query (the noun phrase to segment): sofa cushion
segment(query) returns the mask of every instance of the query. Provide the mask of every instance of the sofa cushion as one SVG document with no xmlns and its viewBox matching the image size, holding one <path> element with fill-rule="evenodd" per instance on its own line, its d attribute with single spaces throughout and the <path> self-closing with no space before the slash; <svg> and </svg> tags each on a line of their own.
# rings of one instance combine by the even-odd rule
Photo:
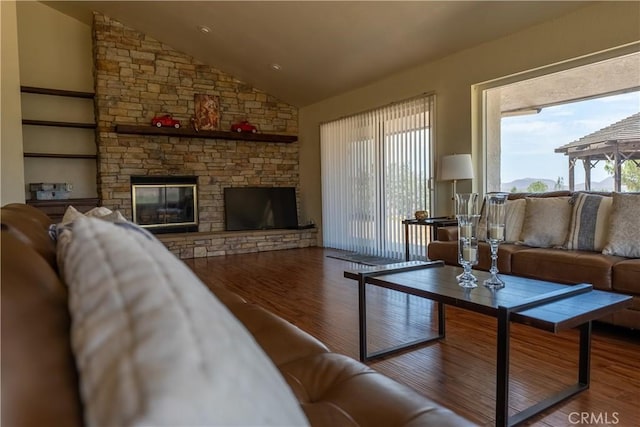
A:
<svg viewBox="0 0 640 427">
<path fill-rule="evenodd" d="M 458 265 L 458 243 L 456 240 L 450 241 L 442 241 L 441 240 L 430 242 L 427 248 L 427 256 L 429 260 L 441 260 L 450 265 Z"/>
<path fill-rule="evenodd" d="M 322 353 L 292 362 L 280 367 L 285 378 L 302 404 L 305 411 L 314 426 L 354 425 L 365 426 L 417 426 L 462 427 L 472 424 L 419 394 L 407 386 L 399 383 L 346 356 L 333 353 Z M 325 411 L 314 411 L 315 407 L 327 408 L 331 406 L 331 418 L 342 421 L 332 424 L 324 424 L 327 417 Z M 321 417 L 316 417 L 315 413 L 321 413 Z"/>
<path fill-rule="evenodd" d="M 279 366 L 290 361 L 316 354 L 330 351 L 323 343 L 287 321 L 256 305 L 246 303 L 228 306 L 231 311 L 249 331 L 275 364 Z"/>
<path fill-rule="evenodd" d="M 542 198 L 565 197 L 572 196 L 572 192 L 565 190 L 557 190 L 555 191 L 551 191 L 540 193 L 523 192 L 515 193 L 509 193 L 508 198 L 509 200 L 513 200 L 531 198 Z"/>
<path fill-rule="evenodd" d="M 6 210 L 12 210 L 17 211 L 24 214 L 28 219 L 34 222 L 37 226 L 42 227 L 46 229 L 52 224 L 51 218 L 41 210 L 33 206 L 25 204 L 19 203 L 11 203 L 2 207 L 3 211 Z"/>
<path fill-rule="evenodd" d="M 441 260 L 450 265 L 458 265 L 457 250 L 457 241 L 433 241 L 428 246 L 428 256 L 430 260 Z M 513 244 L 501 244 L 498 248 L 498 254 L 497 267 L 501 273 L 511 273 L 511 257 L 513 253 L 522 250 L 527 249 L 527 247 Z M 478 264 L 473 268 L 480 270 L 489 270 L 491 265 L 490 250 L 489 244 L 485 242 L 478 242 Z"/>
<path fill-rule="evenodd" d="M 457 226 L 447 226 L 443 227 L 437 227 L 437 240 L 442 241 L 453 241 L 457 239 L 458 233 Z"/>
<path fill-rule="evenodd" d="M 4 230 L 1 234 L 1 302 L 2 320 L 1 324 L 2 348 L 2 396 L 1 425 L 6 426 L 35 427 L 55 425 L 74 427 L 83 425 L 81 404 L 70 340 L 70 319 L 68 310 L 66 289 L 51 266 L 30 247 Z M 41 233 L 47 234 L 43 227 Z"/>
<path fill-rule="evenodd" d="M 559 249 L 530 248 L 512 253 L 512 265 L 511 273 L 516 275 L 568 284 L 585 283 L 593 284 L 594 288 L 605 290 L 612 290 L 612 268 L 614 264 L 623 260 L 624 258 L 613 256 L 609 256 L 598 253 L 583 251 L 570 251 Z"/>
<path fill-rule="evenodd" d="M 613 267 L 613 289 L 619 292 L 640 295 L 640 259 L 629 259 L 616 263 Z"/>
<path fill-rule="evenodd" d="M 626 309 L 617 311 L 607 316 L 600 319 L 599 320 L 635 330 L 638 330 L 640 323 L 640 297 L 634 297 L 632 301 L 632 306 Z"/>
<path fill-rule="evenodd" d="M 79 218 L 74 222 L 73 236 L 66 261 L 65 276 L 70 292 L 73 346 L 80 373 L 86 420 L 88 426 L 289 425 L 306 425 L 307 421 L 294 397 L 276 368 L 246 330 L 188 268 L 155 239 L 119 224 L 110 223 L 94 218 Z"/>
<path fill-rule="evenodd" d="M 56 249 L 54 241 L 49 236 L 45 228 L 40 226 L 38 221 L 33 219 L 31 215 L 23 210 L 2 208 L 0 219 L 2 224 L 2 229 L 7 231 L 12 235 L 35 250 L 41 256 L 46 260 L 49 265 L 56 269 Z"/>
<path fill-rule="evenodd" d="M 604 254 L 636 258 L 640 258 L 640 194 L 635 194 L 613 193 L 613 200 L 609 233 L 609 240 L 603 251 Z"/>
<path fill-rule="evenodd" d="M 596 194 L 578 193 L 574 199 L 568 236 L 565 245 L 566 249 L 571 249 L 601 252 L 607 242 L 613 197 L 606 197 Z"/>
<path fill-rule="evenodd" d="M 359 426 L 353 418 L 340 407 L 331 402 L 320 401 L 318 402 L 311 402 L 301 403 L 301 406 L 312 426 L 316 427 L 331 427 L 335 426 L 348 427 L 357 427 Z"/>
<path fill-rule="evenodd" d="M 498 256 L 497 265 L 499 272 L 507 274 L 512 274 L 512 258 L 515 253 L 525 250 L 530 249 L 526 246 L 509 243 L 499 244 L 498 251 Z M 487 271 L 489 268 L 487 266 Z M 487 251 L 490 253 L 490 250 Z M 490 267 L 490 260 L 489 265 Z"/>
<path fill-rule="evenodd" d="M 507 274 L 511 273 L 511 256 L 513 252 L 524 249 L 525 247 L 518 245 L 507 243 L 498 245 L 498 252 L 497 267 L 499 272 Z M 490 269 L 492 263 L 491 258 L 491 253 L 490 244 L 485 242 L 480 242 L 478 246 L 478 264 L 473 268 L 475 269 L 487 271 Z"/>
<path fill-rule="evenodd" d="M 547 248 L 552 247 L 558 247 L 564 245 L 568 231 L 572 208 L 569 202 L 570 197 L 549 197 L 547 198 L 525 198 L 526 202 L 525 217 L 521 237 L 522 242 L 527 246 Z"/>
</svg>

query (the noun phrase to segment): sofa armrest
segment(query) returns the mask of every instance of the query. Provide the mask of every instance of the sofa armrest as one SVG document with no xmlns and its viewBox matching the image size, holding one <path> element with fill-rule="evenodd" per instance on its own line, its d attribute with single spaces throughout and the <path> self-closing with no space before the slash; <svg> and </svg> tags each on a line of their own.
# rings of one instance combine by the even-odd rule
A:
<svg viewBox="0 0 640 427">
<path fill-rule="evenodd" d="M 447 226 L 445 227 L 439 227 L 437 230 L 437 237 L 439 241 L 456 241 L 458 237 L 458 230 L 457 226 Z"/>
</svg>

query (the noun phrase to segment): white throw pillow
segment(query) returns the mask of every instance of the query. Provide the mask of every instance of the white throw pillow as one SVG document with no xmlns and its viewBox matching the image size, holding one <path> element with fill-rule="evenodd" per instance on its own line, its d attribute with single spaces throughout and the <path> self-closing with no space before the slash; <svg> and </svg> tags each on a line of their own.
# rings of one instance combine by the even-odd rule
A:
<svg viewBox="0 0 640 427">
<path fill-rule="evenodd" d="M 602 252 L 603 254 L 620 256 L 634 258 L 640 258 L 640 194 L 635 194 L 613 193 L 612 208 L 610 219 L 608 242 Z"/>
<path fill-rule="evenodd" d="M 70 290 L 70 309 L 72 316 L 72 343 L 79 372 L 87 426 L 114 426 L 295 426 L 308 424 L 298 403 L 277 369 L 243 326 L 195 275 L 156 239 L 128 227 L 129 223 L 111 223 L 93 218 L 80 217 L 74 222 L 73 235 L 66 258 L 65 278 Z"/>
<path fill-rule="evenodd" d="M 505 243 L 517 243 L 519 240 L 524 221 L 526 203 L 524 199 L 517 199 L 515 200 L 507 200 L 505 204 Z M 486 203 L 483 202 L 480 219 L 478 225 L 478 239 L 485 242 L 487 238 L 487 231 L 486 227 L 487 221 Z"/>
<path fill-rule="evenodd" d="M 65 225 L 70 223 L 83 216 L 102 218 L 113 214 L 114 212 L 109 209 L 105 207 L 97 207 L 93 208 L 85 213 L 79 212 L 76 208 L 72 206 L 68 206 L 64 214 L 60 224 Z M 118 215 L 124 219 L 120 213 L 116 211 Z"/>
<path fill-rule="evenodd" d="M 505 205 L 505 214 L 506 218 L 505 227 L 505 243 L 515 243 L 520 241 L 520 237 L 524 222 L 526 205 L 525 199 L 517 199 L 513 200 L 508 200 Z"/>
<path fill-rule="evenodd" d="M 50 236 L 56 241 L 56 259 L 59 273 L 64 277 L 64 262 L 69 245 L 73 237 L 72 227 L 75 220 L 82 217 L 95 217 L 105 221 L 114 222 L 127 222 L 126 218 L 117 210 L 113 211 L 105 207 L 99 207 L 93 208 L 84 214 L 80 212 L 72 206 L 68 206 L 60 223 L 56 224 L 51 224 L 49 231 Z"/>
<path fill-rule="evenodd" d="M 570 197 L 526 197 L 526 204 L 524 221 L 521 235 L 521 239 L 525 245 L 529 246 L 546 248 L 551 247 L 561 247 L 564 245 L 568 232 L 572 210 L 572 207 L 569 202 Z"/>
</svg>

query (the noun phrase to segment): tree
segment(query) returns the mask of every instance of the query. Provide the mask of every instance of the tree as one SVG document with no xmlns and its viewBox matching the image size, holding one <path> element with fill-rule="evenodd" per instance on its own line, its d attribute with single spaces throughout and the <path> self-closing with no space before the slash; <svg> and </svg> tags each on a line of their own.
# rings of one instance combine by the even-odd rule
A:
<svg viewBox="0 0 640 427">
<path fill-rule="evenodd" d="M 385 180 L 384 189 L 385 205 L 387 214 L 394 216 L 405 216 L 419 210 L 428 208 L 423 205 L 425 201 L 423 200 L 424 190 L 414 187 L 413 183 L 424 181 L 420 176 L 419 172 L 414 171 L 408 164 L 402 163 L 391 163 L 386 165 L 385 170 Z"/>
<path fill-rule="evenodd" d="M 513 186 L 510 191 L 511 193 L 515 193 L 519 191 L 518 190 L 516 186 Z"/>
<path fill-rule="evenodd" d="M 557 190 L 562 190 L 564 186 L 564 178 L 559 176 L 554 186 L 554 189 Z"/>
<path fill-rule="evenodd" d="M 355 176 L 352 178 L 355 202 L 355 215 L 360 219 L 371 219 L 375 208 L 375 180 L 372 166 L 362 167 L 355 172 Z"/>
<path fill-rule="evenodd" d="M 548 190 L 548 185 L 544 183 L 541 181 L 534 181 L 536 182 L 532 182 L 527 188 L 527 191 L 533 193 L 539 193 L 544 192 Z"/>
<path fill-rule="evenodd" d="M 640 191 L 640 165 L 635 162 L 631 160 L 627 160 L 622 164 L 621 169 L 621 183 L 626 187 L 627 191 Z M 607 161 L 605 165 L 605 171 L 613 176 L 614 174 L 614 167 L 612 161 Z"/>
</svg>

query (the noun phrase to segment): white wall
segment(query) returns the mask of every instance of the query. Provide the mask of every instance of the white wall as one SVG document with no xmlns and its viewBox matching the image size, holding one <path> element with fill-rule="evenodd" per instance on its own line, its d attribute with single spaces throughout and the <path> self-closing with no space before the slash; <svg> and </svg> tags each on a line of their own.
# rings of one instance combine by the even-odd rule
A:
<svg viewBox="0 0 640 427">
<path fill-rule="evenodd" d="M 320 224 L 322 208 L 321 199 L 319 127 L 320 123 L 414 96 L 421 93 L 436 91 L 436 158 L 446 154 L 472 152 L 472 135 L 472 85 L 574 58 L 640 40 L 640 2 L 598 2 L 566 15 L 500 39 L 477 46 L 392 76 L 376 83 L 300 109 L 300 172 L 303 215 L 313 218 Z M 450 193 L 450 183 L 437 183 L 434 214 L 446 214 Z M 462 182 L 458 187 L 460 191 L 471 191 L 471 182 Z M 475 150 L 474 159 L 479 163 L 479 153 Z M 483 173 L 477 170 L 476 175 Z"/>
<path fill-rule="evenodd" d="M 22 136 L 19 68 L 18 51 L 18 36 L 16 14 L 16 3 L 12 1 L 0 1 L 1 56 L 0 109 L 0 133 L 1 181 L 0 206 L 10 203 L 25 202 L 24 190 L 23 147 Z"/>
<path fill-rule="evenodd" d="M 90 92 L 94 91 L 92 44 L 92 36 L 91 27 L 54 9 L 39 2 L 29 1 L 20 1 L 17 6 L 19 47 L 20 51 L 20 75 L 21 85 Z"/>
<path fill-rule="evenodd" d="M 91 27 L 50 7 L 35 1 L 22 1 L 17 3 L 14 27 L 17 19 L 17 42 L 19 61 L 19 80 L 12 89 L 19 90 L 19 85 L 89 92 L 94 92 L 92 41 Z M 73 198 L 97 197 L 96 173 L 96 160 L 87 159 L 63 159 L 29 158 L 22 160 L 22 152 L 66 153 L 71 154 L 96 154 L 95 131 L 86 129 L 25 126 L 21 130 L 22 138 L 20 149 L 20 173 L 22 184 L 16 179 L 10 186 L 16 192 L 19 184 L 24 199 L 27 184 L 31 182 L 69 182 L 74 184 Z M 18 94 L 18 111 L 22 111 L 22 118 L 28 119 L 94 123 L 94 109 L 92 100 L 31 94 Z M 18 151 L 17 144 L 11 148 Z"/>
</svg>

